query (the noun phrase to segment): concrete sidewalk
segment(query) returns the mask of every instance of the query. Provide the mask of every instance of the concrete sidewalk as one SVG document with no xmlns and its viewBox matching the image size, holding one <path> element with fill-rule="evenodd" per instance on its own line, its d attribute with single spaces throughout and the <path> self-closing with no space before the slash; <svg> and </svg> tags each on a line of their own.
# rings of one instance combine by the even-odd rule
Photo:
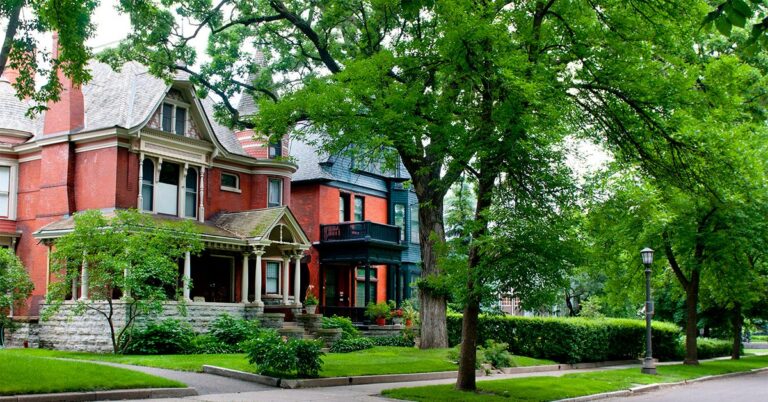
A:
<svg viewBox="0 0 768 402">
<path fill-rule="evenodd" d="M 437 380 L 394 383 L 376 384 L 300 389 L 281 389 L 268 387 L 268 389 L 255 391 L 231 392 L 216 394 L 201 395 L 175 399 L 166 399 L 144 400 L 142 401 L 214 401 L 218 402 L 239 401 L 278 401 L 282 402 L 293 401 L 299 402 L 304 401 L 393 401 L 378 395 L 385 389 L 441 384 L 450 384 L 455 383 L 455 379 Z M 621 369 L 639 367 L 639 364 L 629 365 L 582 369 L 516 374 L 498 374 L 483 378 L 479 381 L 536 376 L 560 376 L 571 373 Z"/>
</svg>

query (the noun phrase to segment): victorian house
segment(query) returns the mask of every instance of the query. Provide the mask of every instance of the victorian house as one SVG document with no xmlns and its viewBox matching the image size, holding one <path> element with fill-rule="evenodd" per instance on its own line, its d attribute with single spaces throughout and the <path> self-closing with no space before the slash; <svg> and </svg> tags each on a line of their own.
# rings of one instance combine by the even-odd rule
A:
<svg viewBox="0 0 768 402">
<path fill-rule="evenodd" d="M 0 80 L 0 245 L 14 248 L 29 272 L 35 286 L 32 298 L 16 315 L 37 316 L 50 281 L 49 256 L 56 238 L 73 230 L 73 213 L 94 208 L 108 214 L 117 209 L 135 208 L 159 219 L 187 219 L 195 221 L 206 247 L 199 256 L 188 255 L 179 264 L 180 277 L 191 278 L 193 286 L 184 286 L 184 296 L 193 303 L 242 303 L 260 310 L 264 303 L 300 309 L 298 294 L 302 295 L 302 257 L 311 244 L 291 210 L 291 179 L 298 166 L 278 157 L 289 149 L 287 138 L 279 144 L 256 144 L 250 132 L 235 132 L 214 122 L 212 100 L 198 98 L 189 80 L 180 74 L 170 85 L 150 75 L 145 67 L 131 62 L 118 71 L 96 61 L 90 65 L 92 80 L 79 88 L 62 76 L 64 88 L 59 102 L 49 104 L 46 112 L 32 119 L 26 116 L 29 103 L 17 99 L 11 84 L 18 74 L 9 70 Z M 72 298 L 88 299 L 87 266 L 78 283 L 73 284 Z M 252 109 L 248 101 L 240 106 Z"/>
</svg>

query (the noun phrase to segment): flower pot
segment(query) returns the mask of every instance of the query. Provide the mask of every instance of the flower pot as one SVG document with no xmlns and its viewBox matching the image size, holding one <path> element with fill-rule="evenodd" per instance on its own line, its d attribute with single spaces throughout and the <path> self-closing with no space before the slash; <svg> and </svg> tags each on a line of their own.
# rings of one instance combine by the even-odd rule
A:
<svg viewBox="0 0 768 402">
<path fill-rule="evenodd" d="M 394 325 L 402 325 L 403 323 L 403 318 L 401 317 L 393 317 L 392 320 Z"/>
<path fill-rule="evenodd" d="M 412 324 L 412 320 L 410 319 L 406 319 L 405 322 L 406 327 L 410 327 L 414 324 Z"/>
<path fill-rule="evenodd" d="M 317 306 L 318 305 L 306 305 L 305 308 L 306 313 L 309 314 L 315 314 Z"/>
<path fill-rule="evenodd" d="M 386 323 L 386 319 L 383 317 L 379 317 L 378 319 L 377 317 L 375 321 L 378 326 L 384 326 Z"/>
</svg>

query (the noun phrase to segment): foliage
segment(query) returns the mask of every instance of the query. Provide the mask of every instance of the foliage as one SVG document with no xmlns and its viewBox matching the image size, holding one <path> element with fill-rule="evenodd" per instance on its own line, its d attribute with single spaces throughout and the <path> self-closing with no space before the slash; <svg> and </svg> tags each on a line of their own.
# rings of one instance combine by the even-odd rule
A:
<svg viewBox="0 0 768 402">
<path fill-rule="evenodd" d="M 381 302 L 377 303 L 369 302 L 365 309 L 365 315 L 369 318 L 373 320 L 382 318 L 387 319 L 390 315 L 390 306 L 385 302 Z"/>
<path fill-rule="evenodd" d="M 732 349 L 732 342 L 727 340 L 698 337 L 697 340 L 697 345 L 698 355 L 700 359 L 707 359 L 726 356 L 730 356 Z M 676 353 L 677 354 L 676 359 L 682 359 L 686 356 L 685 349 L 685 344 L 684 339 L 681 338 Z M 741 352 L 743 355 L 743 346 Z"/>
<path fill-rule="evenodd" d="M 502 342 L 497 342 L 491 339 L 486 341 L 484 348 L 478 348 L 478 354 L 482 356 L 482 361 L 491 365 L 496 368 L 509 367 L 513 367 L 513 357 L 509 352 L 509 344 Z"/>
<path fill-rule="evenodd" d="M 138 213 L 134 210 L 116 210 L 113 216 L 106 216 L 96 209 L 78 213 L 74 217 L 74 230 L 56 240 L 55 249 L 51 257 L 51 270 L 54 276 L 61 279 L 51 282 L 47 299 L 48 305 L 41 318 L 47 319 L 57 312 L 71 290 L 71 283 L 79 277 L 83 265 L 87 265 L 89 299 L 75 301 L 74 314 L 82 314 L 88 309 L 100 315 L 108 322 L 114 353 L 130 343 L 130 330 L 138 317 L 162 312 L 162 303 L 179 295 L 178 261 L 186 252 L 197 253 L 202 249 L 202 243 L 191 222 L 186 220 L 176 223 L 161 223 L 153 219 L 151 215 Z M 122 293 L 126 311 L 126 319 L 123 327 L 116 327 L 113 318 L 115 314 L 114 297 Z"/>
<path fill-rule="evenodd" d="M 404 335 L 392 335 L 394 336 L 374 337 L 369 338 L 375 346 L 385 346 L 408 347 L 413 347 L 415 344 L 414 339 L 408 337 Z"/>
<path fill-rule="evenodd" d="M 581 303 L 580 308 L 579 316 L 585 318 L 603 318 L 604 314 L 601 312 L 602 306 L 602 299 L 598 296 L 592 296 L 585 300 Z"/>
<path fill-rule="evenodd" d="M 489 340 L 508 343 L 510 352 L 517 355 L 548 359 L 563 363 L 571 363 L 635 359 L 643 354 L 645 341 L 645 322 L 640 320 L 618 319 L 609 319 L 595 320 L 579 318 L 539 318 L 508 316 L 487 316 L 481 315 L 478 330 L 478 343 L 482 344 Z M 670 360 L 676 358 L 679 334 L 679 328 L 668 323 L 653 322 L 653 356 L 663 360 Z M 450 315 L 448 319 L 450 344 L 458 344 L 461 340 L 461 315 Z"/>
<path fill-rule="evenodd" d="M 132 340 L 123 348 L 123 353 L 128 354 L 147 354 L 151 355 L 160 354 L 178 354 L 187 353 L 191 348 L 195 334 L 193 330 L 189 324 L 175 319 L 167 319 L 159 322 L 150 322 L 143 328 L 133 328 L 130 338 Z"/>
<path fill-rule="evenodd" d="M 324 354 L 319 343 L 315 341 L 292 339 L 283 339 L 275 330 L 263 330 L 259 336 L 244 342 L 243 347 L 249 362 L 256 366 L 257 372 L 268 375 L 287 377 L 296 375 L 300 377 L 316 377 L 322 366 L 321 356 Z"/>
<path fill-rule="evenodd" d="M 13 84 L 19 99 L 32 98 L 33 112 L 45 110 L 47 101 L 59 101 L 62 86 L 58 72 L 71 79 L 75 85 L 80 85 L 90 80 L 91 76 L 87 66 L 92 56 L 91 50 L 86 44 L 87 40 L 93 36 L 94 28 L 90 18 L 99 2 L 95 0 L 45 0 L 41 1 L 21 0 L 6 0 L 0 4 L 0 20 L 9 20 L 5 32 L 0 37 L 4 39 L 0 45 L 0 75 L 9 68 L 19 71 L 20 76 Z M 47 33 L 58 33 L 59 52 L 53 54 L 44 50 L 46 47 L 37 40 L 41 38 L 49 38 Z"/>
<path fill-rule="evenodd" d="M 18 306 L 28 298 L 34 287 L 25 268 L 11 248 L 2 248 L 0 251 L 0 328 L 4 327 L 11 327 L 13 323 L 9 318 L 9 314 L 13 308 Z M 0 345 L 2 345 L 2 339 L 0 339 Z"/>
<path fill-rule="evenodd" d="M 403 312 L 403 319 L 411 321 L 413 325 L 418 325 L 417 321 L 418 317 L 418 312 L 414 306 L 408 299 L 402 302 L 401 308 Z"/>
<path fill-rule="evenodd" d="M 198 334 L 190 340 L 189 348 L 183 353 L 196 354 L 226 354 L 243 352 L 238 344 L 225 344 L 215 337 L 208 334 Z"/>
<path fill-rule="evenodd" d="M 322 317 L 322 328 L 325 329 L 339 328 L 342 329 L 342 339 L 351 338 L 356 338 L 360 336 L 360 331 L 355 327 L 350 318 L 334 315 L 331 317 Z"/>
<path fill-rule="evenodd" d="M 259 334 L 259 322 L 256 320 L 236 319 L 227 314 L 222 314 L 213 321 L 209 328 L 209 334 L 223 344 L 234 346 Z M 234 349 L 240 351 L 237 347 Z"/>
<path fill-rule="evenodd" d="M 346 353 L 373 348 L 375 346 L 373 341 L 371 338 L 363 337 L 358 337 L 354 338 L 343 338 L 334 343 L 331 347 L 330 350 L 331 353 Z"/>
</svg>

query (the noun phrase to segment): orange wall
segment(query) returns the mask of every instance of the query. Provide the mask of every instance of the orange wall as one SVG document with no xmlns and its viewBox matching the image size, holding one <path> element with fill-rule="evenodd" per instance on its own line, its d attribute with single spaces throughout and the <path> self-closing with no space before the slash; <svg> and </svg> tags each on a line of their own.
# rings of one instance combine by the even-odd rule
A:
<svg viewBox="0 0 768 402">
<path fill-rule="evenodd" d="M 113 147 L 78 153 L 75 153 L 74 195 L 77 210 L 83 210 L 109 208 L 116 207 L 116 197 L 118 147 Z"/>
</svg>

